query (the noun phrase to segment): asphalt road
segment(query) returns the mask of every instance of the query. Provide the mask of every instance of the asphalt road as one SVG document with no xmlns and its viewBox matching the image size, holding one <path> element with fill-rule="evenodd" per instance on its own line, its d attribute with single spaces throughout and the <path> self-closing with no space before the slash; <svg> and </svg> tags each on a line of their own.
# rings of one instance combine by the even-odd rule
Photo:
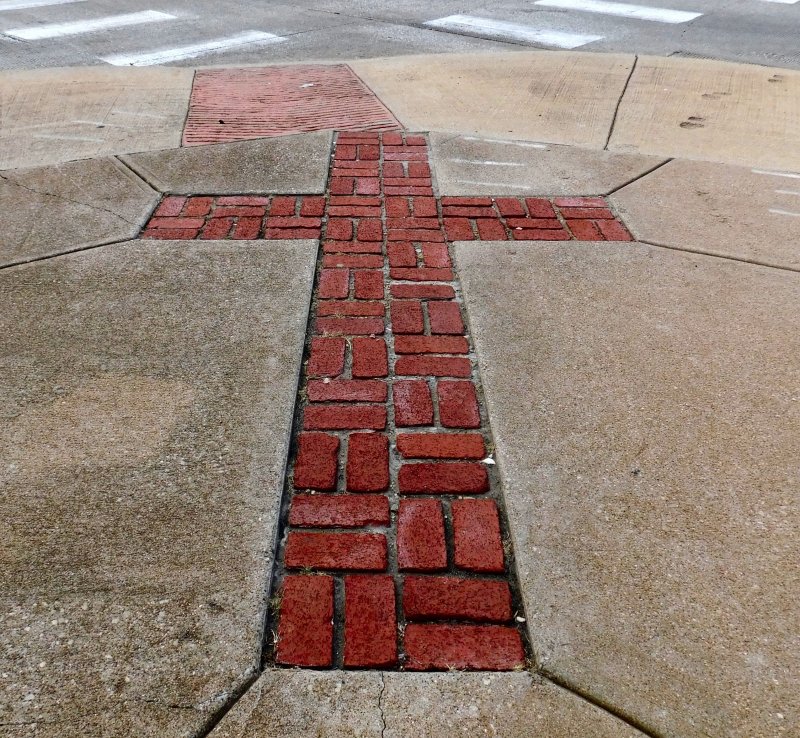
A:
<svg viewBox="0 0 800 738">
<path fill-rule="evenodd" d="M 303 0 L 291 3 L 243 0 L 0 0 L 0 70 L 81 65 L 220 65 L 343 59 L 421 53 L 531 48 L 629 52 L 669 56 L 704 57 L 800 69 L 800 0 L 646 0 L 635 5 L 595 0 L 510 0 L 489 6 L 454 0 L 403 3 L 384 0 Z"/>
</svg>

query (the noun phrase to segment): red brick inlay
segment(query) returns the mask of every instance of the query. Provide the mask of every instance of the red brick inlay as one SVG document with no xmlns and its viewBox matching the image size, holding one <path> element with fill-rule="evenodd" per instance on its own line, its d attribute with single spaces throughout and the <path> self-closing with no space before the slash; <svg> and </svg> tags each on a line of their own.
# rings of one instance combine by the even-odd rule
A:
<svg viewBox="0 0 800 738">
<path fill-rule="evenodd" d="M 303 65 L 267 68 L 210 70 L 198 71 L 195 76 L 183 138 L 183 146 L 227 142 L 331 129 L 346 130 L 381 130 L 398 128 L 399 124 L 392 114 L 346 64 L 331 65 Z"/>
<path fill-rule="evenodd" d="M 521 614 L 496 470 L 486 459 L 493 445 L 481 404 L 478 378 L 448 243 L 458 239 L 631 240 L 630 235 L 603 198 L 434 197 L 426 136 L 404 132 L 339 132 L 326 196 L 168 196 L 162 201 L 142 235 L 149 238 L 320 238 L 321 251 L 286 492 L 287 499 L 273 585 L 272 655 L 278 664 L 327 668 L 514 669 L 525 663 Z"/>
</svg>

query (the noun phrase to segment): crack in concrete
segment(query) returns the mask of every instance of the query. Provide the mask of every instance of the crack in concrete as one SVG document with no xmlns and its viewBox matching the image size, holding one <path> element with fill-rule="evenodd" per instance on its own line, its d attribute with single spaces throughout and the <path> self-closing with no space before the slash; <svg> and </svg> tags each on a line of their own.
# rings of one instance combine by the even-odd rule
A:
<svg viewBox="0 0 800 738">
<path fill-rule="evenodd" d="M 381 738 L 385 738 L 385 732 L 387 728 L 387 724 L 383 707 L 383 699 L 386 687 L 384 671 L 380 671 L 379 674 L 381 681 L 381 688 L 378 697 L 378 706 L 382 726 L 381 731 Z"/>
<path fill-rule="evenodd" d="M 622 101 L 626 93 L 631 79 L 638 63 L 638 53 L 634 58 L 633 64 L 626 80 L 615 108 L 610 128 L 603 150 L 607 150 L 614 131 Z"/>
<path fill-rule="evenodd" d="M 14 180 L 0 173 L 0 180 L 29 192 L 45 197 L 50 197 L 65 202 L 85 207 L 91 210 L 95 210 L 108 213 L 128 224 L 133 226 L 138 227 L 138 223 L 127 219 L 122 215 L 107 208 L 73 199 L 55 193 L 38 190 Z"/>
</svg>

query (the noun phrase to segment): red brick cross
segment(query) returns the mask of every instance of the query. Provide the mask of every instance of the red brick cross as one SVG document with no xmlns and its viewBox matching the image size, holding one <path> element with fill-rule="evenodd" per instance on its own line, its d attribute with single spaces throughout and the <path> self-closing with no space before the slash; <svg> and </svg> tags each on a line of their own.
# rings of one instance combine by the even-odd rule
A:
<svg viewBox="0 0 800 738">
<path fill-rule="evenodd" d="M 299 392 L 302 422 L 295 430 L 286 490 L 289 500 L 273 581 L 277 641 L 271 644 L 277 664 L 314 667 L 435 669 L 513 669 L 525 663 L 521 602 L 507 555 L 510 545 L 496 471 L 484 461 L 492 445 L 448 245 L 455 240 L 632 240 L 603 197 L 529 198 L 497 197 L 434 197 L 425 135 L 396 132 L 342 132 L 337 137 L 327 193 L 323 196 L 168 196 L 142 233 L 145 238 L 322 239 L 322 256 L 314 293 L 309 351 Z"/>
</svg>

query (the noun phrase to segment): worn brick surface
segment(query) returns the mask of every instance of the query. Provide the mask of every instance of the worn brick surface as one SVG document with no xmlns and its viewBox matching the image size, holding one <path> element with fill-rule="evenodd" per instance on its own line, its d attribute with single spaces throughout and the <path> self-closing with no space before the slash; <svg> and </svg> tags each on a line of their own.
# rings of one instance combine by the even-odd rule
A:
<svg viewBox="0 0 800 738">
<path fill-rule="evenodd" d="M 443 426 L 447 428 L 479 428 L 481 423 L 477 394 L 474 386 L 471 382 L 446 380 L 440 380 L 437 384 L 438 403 L 440 419 Z"/>
<path fill-rule="evenodd" d="M 404 458 L 451 459 L 483 459 L 486 451 L 483 437 L 479 434 L 432 433 L 402 433 L 397 435 L 397 449 Z"/>
<path fill-rule="evenodd" d="M 509 622 L 512 616 L 510 587 L 507 582 L 487 579 L 466 579 L 454 576 L 440 577 L 405 576 L 403 584 L 403 609 L 406 617 L 413 620 L 434 620 L 438 619 L 459 620 L 468 620 L 488 622 Z M 421 500 L 407 500 L 406 502 L 424 502 Z"/>
<path fill-rule="evenodd" d="M 291 575 L 285 577 L 281 592 L 280 610 L 281 614 L 276 651 L 276 660 L 281 663 L 299 666 L 318 667 L 330 666 L 332 659 L 333 629 L 332 622 L 334 606 L 333 593 L 333 579 L 328 576 L 307 576 Z"/>
<path fill-rule="evenodd" d="M 395 665 L 397 661 L 397 630 L 395 606 L 395 584 L 393 576 L 383 575 L 349 575 L 344 577 L 345 609 L 344 642 L 344 665 L 352 667 L 386 667 Z"/>
<path fill-rule="evenodd" d="M 312 405 L 306 408 L 304 419 L 304 428 L 311 430 L 349 430 L 366 429 L 383 430 L 386 425 L 387 414 L 385 407 L 378 405 L 344 405 L 316 406 Z"/>
<path fill-rule="evenodd" d="M 376 380 L 351 380 L 343 379 L 326 381 L 320 380 L 310 380 L 307 385 L 307 392 L 310 402 L 383 402 L 387 400 L 388 390 L 386 383 Z"/>
<path fill-rule="evenodd" d="M 440 501 L 432 499 L 402 499 L 399 506 L 397 529 L 397 556 L 398 566 L 401 571 L 443 571 L 447 566 L 447 555 L 443 512 Z"/>
<path fill-rule="evenodd" d="M 371 525 L 388 525 L 390 521 L 388 498 L 382 495 L 338 495 L 316 494 L 297 494 L 293 497 L 289 517 L 289 524 L 297 527 L 320 528 L 350 528 Z"/>
<path fill-rule="evenodd" d="M 330 491 L 336 489 L 337 469 L 337 459 L 340 442 L 336 436 L 320 433 L 301 433 L 298 437 L 298 450 L 294 470 L 294 486 L 301 489 L 313 489 L 323 491 Z"/>
<path fill-rule="evenodd" d="M 388 354 L 385 340 L 381 338 L 367 338 L 357 337 L 352 339 L 352 377 L 357 378 L 365 378 L 386 377 L 388 373 Z"/>
<path fill-rule="evenodd" d="M 524 667 L 525 657 L 520 634 L 515 628 L 495 625 L 436 625 L 411 623 L 405 630 L 404 646 L 408 657 L 404 667 L 408 670 L 442 670 L 459 669 L 482 670 L 508 670 Z"/>
<path fill-rule="evenodd" d="M 338 376 L 343 371 L 344 365 L 346 344 L 343 338 L 320 338 L 312 338 L 310 356 L 307 367 L 307 374 L 313 377 L 322 376 L 329 377 Z"/>
<path fill-rule="evenodd" d="M 399 471 L 398 478 L 399 489 L 402 494 L 479 494 L 489 491 L 488 475 L 485 466 L 479 463 L 446 462 L 448 463 L 429 463 L 407 464 L 402 465 Z"/>
<path fill-rule="evenodd" d="M 320 533 L 291 531 L 288 536 L 286 545 L 284 563 L 289 568 L 328 570 L 347 570 L 384 571 L 387 564 L 387 549 L 386 538 L 382 534 L 364 533 Z"/>
<path fill-rule="evenodd" d="M 346 472 L 346 481 L 348 490 L 352 492 L 380 492 L 386 490 L 389 485 L 389 442 L 385 435 L 373 433 L 354 433 L 349 436 Z"/>
<path fill-rule="evenodd" d="M 454 501 L 452 505 L 455 557 L 456 567 L 478 572 L 499 573 L 504 571 L 504 555 L 496 503 L 490 499 L 465 499 Z"/>
<path fill-rule="evenodd" d="M 433 404 L 430 390 L 427 383 L 423 380 L 396 380 L 393 385 L 393 397 L 395 413 L 395 422 L 397 426 L 402 427 L 431 425 L 433 421 Z"/>
</svg>

